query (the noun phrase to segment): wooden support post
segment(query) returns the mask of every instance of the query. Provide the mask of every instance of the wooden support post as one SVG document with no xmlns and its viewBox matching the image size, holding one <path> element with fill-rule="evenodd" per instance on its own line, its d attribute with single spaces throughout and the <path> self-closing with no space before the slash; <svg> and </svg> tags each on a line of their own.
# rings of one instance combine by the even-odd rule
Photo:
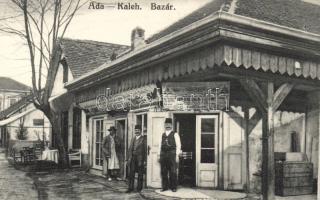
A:
<svg viewBox="0 0 320 200">
<path fill-rule="evenodd" d="M 268 82 L 267 85 L 267 102 L 268 106 L 267 113 L 267 120 L 266 118 L 267 125 L 267 129 L 266 131 L 268 147 L 267 148 L 268 164 L 267 162 L 268 174 L 267 190 L 268 195 L 266 199 L 271 200 L 275 199 L 274 193 L 275 189 L 275 178 L 274 157 L 274 112 L 273 105 L 274 89 L 274 85 L 272 82 Z"/>
<path fill-rule="evenodd" d="M 320 172 L 319 174 L 320 170 L 320 126 L 318 126 L 318 134 L 317 132 L 318 136 L 318 169 L 317 184 L 318 188 L 317 186 L 317 199 L 320 199 Z M 318 97 L 316 98 L 318 102 L 317 106 L 318 116 L 317 114 L 318 120 L 318 124 L 320 124 L 320 108 L 319 104 L 320 98 L 320 92 L 318 92 L 316 96 Z"/>
<path fill-rule="evenodd" d="M 292 84 L 286 83 L 280 86 L 276 92 L 274 92 L 274 82 L 268 82 L 264 85 L 262 90 L 260 87 L 254 80 L 251 79 L 239 80 L 239 81 L 257 107 L 260 112 L 262 116 L 262 124 L 263 128 L 262 133 L 262 194 L 263 200 L 274 200 L 275 198 L 274 192 L 275 186 L 275 180 L 274 157 L 274 132 L 273 128 L 274 120 L 274 113 L 278 108 L 293 88 L 294 87 Z"/>
<path fill-rule="evenodd" d="M 314 164 L 314 172 L 316 168 L 316 166 L 318 171 L 317 180 L 318 187 L 317 188 L 317 199 L 320 199 L 320 150 L 320 118 L 320 91 L 313 91 L 308 94 L 308 108 L 306 112 L 306 135 L 309 139 L 307 140 L 306 147 L 308 147 L 307 151 L 308 155 L 308 159 Z M 317 158 L 313 158 L 312 156 L 314 155 L 312 151 L 314 148 L 312 147 L 314 142 L 317 142 L 316 138 L 318 137 L 318 153 Z"/>
<path fill-rule="evenodd" d="M 262 131 L 262 195 L 264 200 L 272 200 L 275 198 L 274 195 L 274 181 L 275 177 L 274 164 L 274 143 L 273 124 L 273 120 L 274 112 L 272 106 L 274 90 L 274 84 L 270 82 L 268 82 L 266 87 L 267 91 L 266 100 L 268 106 L 267 107 L 267 112 L 263 113 L 262 114 L 263 123 L 262 121 L 263 128 Z"/>
<path fill-rule="evenodd" d="M 250 133 L 249 126 L 249 109 L 250 108 L 246 107 L 244 109 L 245 130 L 245 142 L 246 160 L 246 192 L 249 193 L 250 191 L 250 174 L 249 157 L 249 137 Z"/>
</svg>

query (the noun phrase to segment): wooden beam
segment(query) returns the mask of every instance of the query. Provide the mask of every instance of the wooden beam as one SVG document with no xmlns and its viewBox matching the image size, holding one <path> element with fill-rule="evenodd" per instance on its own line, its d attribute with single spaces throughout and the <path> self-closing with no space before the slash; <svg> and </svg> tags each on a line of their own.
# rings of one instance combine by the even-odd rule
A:
<svg viewBox="0 0 320 200">
<path fill-rule="evenodd" d="M 261 167 L 262 171 L 261 184 L 262 188 L 261 186 L 262 199 L 264 200 L 268 200 L 268 163 L 269 159 L 268 154 L 268 121 L 267 117 L 263 116 L 262 121 L 262 165 Z"/>
<path fill-rule="evenodd" d="M 247 78 L 248 79 L 239 79 L 240 84 L 241 84 L 251 98 L 251 99 L 256 105 L 262 114 L 267 112 L 267 108 L 268 106 L 266 102 L 266 98 L 262 91 L 255 81 Z"/>
<path fill-rule="evenodd" d="M 265 138 L 264 142 L 267 143 L 267 148 L 265 152 L 266 153 L 267 151 L 267 155 L 263 155 L 263 157 L 268 157 L 268 160 L 266 164 L 267 166 L 267 196 L 266 200 L 274 200 L 275 198 L 274 192 L 275 190 L 275 179 L 274 158 L 274 111 L 272 105 L 273 105 L 274 89 L 274 83 L 272 82 L 268 82 L 267 85 L 267 98 L 268 108 L 267 115 L 263 116 L 268 118 L 264 121 L 268 124 L 265 127 L 267 128 L 263 134 L 263 135 L 268 137 L 266 138 Z"/>
<path fill-rule="evenodd" d="M 249 122 L 250 122 L 248 127 L 248 131 L 249 135 L 251 134 L 253 130 L 259 122 L 261 120 L 261 116 L 257 110 L 251 118 L 250 118 Z"/>
<path fill-rule="evenodd" d="M 279 107 L 281 104 L 292 90 L 294 86 L 294 85 L 289 83 L 285 83 L 281 85 L 277 90 L 273 96 L 273 100 L 272 107 L 275 112 Z"/>
<path fill-rule="evenodd" d="M 310 90 L 315 90 L 320 89 L 319 82 L 320 81 L 316 79 L 314 80 L 299 78 L 297 78 L 293 76 L 288 76 L 277 74 L 270 73 L 266 72 L 262 72 L 254 70 L 249 70 L 251 69 L 244 70 L 240 68 L 223 67 L 214 69 L 215 73 L 220 73 L 218 74 L 222 77 L 232 78 L 237 80 L 240 79 L 245 79 L 248 77 L 252 78 L 253 80 L 262 81 L 272 81 L 278 84 L 280 83 L 284 83 L 291 82 L 296 84 L 297 85 L 302 85 L 310 87 Z"/>
<path fill-rule="evenodd" d="M 257 84 L 254 80 L 246 78 L 247 79 L 239 79 L 239 81 L 251 99 L 257 106 L 262 116 L 262 176 L 262 194 L 263 200 L 275 200 L 274 190 L 275 192 L 275 180 L 274 157 L 274 113 L 284 100 L 293 88 L 293 84 L 288 84 L 286 83 L 280 86 L 278 90 L 274 93 L 274 82 L 270 81 L 265 82 L 261 87 Z M 247 123 L 246 126 L 246 137 L 250 136 L 249 135 L 249 128 Z M 247 119 L 249 118 L 248 113 L 249 112 L 245 113 Z M 246 138 L 246 142 L 248 142 L 248 138 Z"/>
<path fill-rule="evenodd" d="M 244 131 L 245 129 L 245 143 L 246 161 L 246 192 L 249 193 L 250 193 L 250 173 L 249 156 L 249 136 L 250 132 L 249 127 L 249 109 L 250 108 L 246 107 L 244 109 L 244 114 L 245 126 Z"/>
</svg>

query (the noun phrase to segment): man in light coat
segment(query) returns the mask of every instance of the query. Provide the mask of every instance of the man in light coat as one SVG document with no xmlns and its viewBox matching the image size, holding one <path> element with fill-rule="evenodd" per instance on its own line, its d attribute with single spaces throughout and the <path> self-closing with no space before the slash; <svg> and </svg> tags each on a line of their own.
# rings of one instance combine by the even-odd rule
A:
<svg viewBox="0 0 320 200">
<path fill-rule="evenodd" d="M 116 150 L 116 139 L 115 141 L 116 128 L 113 126 L 112 126 L 107 130 L 111 133 L 105 137 L 104 138 L 102 142 L 102 148 L 104 160 L 103 168 L 103 172 L 106 177 L 108 177 L 108 180 L 111 181 L 112 179 L 113 178 L 118 180 L 118 172 L 120 168 L 119 163 L 118 157 L 115 148 Z"/>
</svg>

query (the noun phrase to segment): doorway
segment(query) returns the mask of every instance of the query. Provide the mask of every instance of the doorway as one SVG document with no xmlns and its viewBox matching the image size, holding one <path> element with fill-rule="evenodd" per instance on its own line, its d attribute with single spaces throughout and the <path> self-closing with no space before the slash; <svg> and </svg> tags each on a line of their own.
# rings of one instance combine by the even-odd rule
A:
<svg viewBox="0 0 320 200">
<path fill-rule="evenodd" d="M 196 157 L 195 159 L 196 153 L 195 149 L 196 147 L 196 114 L 174 114 L 175 127 L 175 131 L 179 133 L 181 141 L 181 146 L 182 154 L 180 158 L 179 167 L 179 184 L 186 187 L 192 187 L 196 186 L 196 168 L 195 170 L 196 162 Z"/>
<path fill-rule="evenodd" d="M 179 114 L 174 114 L 174 125 L 175 131 L 179 133 L 181 141 L 181 147 L 182 153 L 180 157 L 179 170 L 179 184 L 186 187 L 192 187 L 196 186 L 201 187 L 216 187 L 218 178 L 218 154 L 217 150 L 218 146 L 218 115 Z"/>
<path fill-rule="evenodd" d="M 102 150 L 102 142 L 104 135 L 104 123 L 103 118 L 101 119 L 94 119 L 93 122 L 93 168 L 102 170 L 103 163 Z"/>
<path fill-rule="evenodd" d="M 116 127 L 117 131 L 116 132 L 116 136 L 118 141 L 116 147 L 117 148 L 116 150 L 119 161 L 120 170 L 119 171 L 119 177 L 125 179 L 126 175 L 126 169 L 125 171 L 126 162 L 125 164 L 126 157 L 126 153 L 128 149 L 128 145 L 127 137 L 128 139 L 127 132 L 127 128 L 126 130 L 127 124 L 127 123 L 126 119 L 120 119 L 116 120 Z"/>
</svg>

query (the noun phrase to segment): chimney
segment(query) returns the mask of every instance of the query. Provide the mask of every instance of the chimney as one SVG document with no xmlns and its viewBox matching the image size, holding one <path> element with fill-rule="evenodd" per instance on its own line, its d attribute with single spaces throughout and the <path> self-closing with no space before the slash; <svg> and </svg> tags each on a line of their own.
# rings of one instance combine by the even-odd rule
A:
<svg viewBox="0 0 320 200">
<path fill-rule="evenodd" d="M 136 28 L 132 30 L 131 37 L 131 50 L 135 50 L 142 47 L 146 44 L 144 37 L 145 30 L 139 27 L 136 27 Z"/>
</svg>

